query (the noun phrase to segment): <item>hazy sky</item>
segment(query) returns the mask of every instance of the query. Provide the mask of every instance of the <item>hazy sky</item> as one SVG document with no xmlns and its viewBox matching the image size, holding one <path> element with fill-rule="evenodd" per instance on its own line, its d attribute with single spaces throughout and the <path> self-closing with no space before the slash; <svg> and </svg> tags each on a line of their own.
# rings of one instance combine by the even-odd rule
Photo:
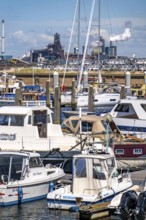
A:
<svg viewBox="0 0 146 220">
<path fill-rule="evenodd" d="M 24 0 L 26 1 L 18 0 L 2 0 L 0 7 L 0 19 L 5 21 L 5 54 L 12 55 L 15 57 L 20 57 L 24 54 L 27 53 L 32 49 L 40 49 L 45 48 L 49 43 L 53 43 L 54 35 L 57 31 L 60 35 L 61 39 L 61 43 L 64 47 L 66 52 L 68 49 L 73 20 L 75 13 L 76 0 Z M 100 27 L 101 36 L 106 40 L 106 45 L 109 46 L 110 39 L 114 40 L 113 45 L 117 45 L 117 56 L 127 56 L 131 57 L 134 53 L 138 57 L 146 57 L 146 0 L 101 0 Z M 80 46 L 85 44 L 92 2 L 92 0 L 80 0 Z M 96 44 L 98 37 L 98 0 L 96 0 L 93 17 L 89 41 L 89 44 L 91 51 Z M 73 53 L 73 48 L 77 46 L 77 30 L 78 25 L 76 16 L 72 41 L 71 44 L 71 50 Z M 1 34 L 1 27 L 0 29 L 0 36 Z"/>
</svg>

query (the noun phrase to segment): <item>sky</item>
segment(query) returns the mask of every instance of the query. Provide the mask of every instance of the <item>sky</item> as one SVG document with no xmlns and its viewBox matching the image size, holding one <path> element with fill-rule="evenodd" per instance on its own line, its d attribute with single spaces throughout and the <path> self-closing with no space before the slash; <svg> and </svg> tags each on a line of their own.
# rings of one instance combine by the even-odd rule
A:
<svg viewBox="0 0 146 220">
<path fill-rule="evenodd" d="M 21 58 L 24 54 L 28 54 L 32 49 L 42 49 L 46 48 L 48 44 L 52 44 L 54 40 L 54 33 L 60 33 L 60 41 L 66 52 L 70 49 L 70 52 L 73 52 L 73 48 L 80 46 L 80 52 L 83 45 L 85 45 L 91 14 L 91 10 L 94 0 L 80 0 L 80 19 L 78 19 L 78 15 L 77 0 L 24 0 L 26 1 L 18 0 L 2 0 L 0 8 L 0 19 L 5 21 L 4 33 L 5 39 L 5 55 L 11 55 L 15 58 Z M 139 58 L 146 57 L 146 0 L 100 0 L 100 16 L 99 15 L 99 8 L 98 6 L 99 0 L 95 0 L 95 2 L 90 31 L 90 35 L 88 43 L 88 49 L 90 53 L 97 44 L 99 28 L 100 26 L 100 34 L 105 40 L 106 46 L 109 46 L 110 39 L 113 45 L 117 46 L 117 56 L 126 56 L 130 57 L 135 56 Z M 2 34 L 2 28 L 0 28 L 0 37 Z M 0 52 L 1 50 L 1 37 L 0 38 Z M 80 30 L 80 34 L 78 34 L 78 30 Z M 101 21 L 99 23 L 99 16 Z M 78 45 L 78 39 L 80 40 Z"/>
</svg>

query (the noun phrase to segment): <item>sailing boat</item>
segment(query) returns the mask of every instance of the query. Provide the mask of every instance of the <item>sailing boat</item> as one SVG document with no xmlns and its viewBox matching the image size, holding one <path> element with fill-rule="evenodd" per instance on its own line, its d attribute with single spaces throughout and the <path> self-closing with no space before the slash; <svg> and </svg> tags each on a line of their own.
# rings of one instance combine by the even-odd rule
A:
<svg viewBox="0 0 146 220">
<path fill-rule="evenodd" d="M 84 51 L 81 65 L 80 69 L 80 73 L 78 78 L 77 87 L 77 92 L 76 96 L 77 108 L 78 110 L 81 106 L 83 110 L 87 108 L 88 108 L 88 104 L 89 94 L 88 92 L 81 91 L 81 78 L 82 80 L 83 71 L 85 63 L 87 50 L 90 32 L 93 14 L 95 6 L 95 0 L 92 0 L 89 22 L 88 27 Z M 94 94 L 94 98 L 93 102 L 96 112 L 99 113 L 103 112 L 105 113 L 111 111 L 115 104 L 117 104 L 120 98 L 120 94 L 118 92 L 114 93 L 112 92 L 111 94 L 111 90 L 108 90 L 108 92 L 100 93 L 97 89 Z M 72 38 L 75 21 L 77 10 L 78 8 L 78 19 L 79 20 L 80 20 L 80 0 L 77 0 L 75 10 L 70 40 L 69 45 L 66 62 L 64 73 L 64 76 L 62 82 L 62 87 L 63 89 L 65 75 L 68 63 L 68 58 L 70 50 L 71 40 Z M 98 34 L 98 83 L 99 86 L 102 81 L 102 79 L 100 71 L 100 23 L 100 0 L 99 1 L 99 15 Z M 61 103 L 68 104 L 72 103 L 71 102 L 71 92 L 66 92 L 62 94 L 61 95 Z M 78 57 L 79 55 L 79 33 L 80 23 L 78 22 Z"/>
<path fill-rule="evenodd" d="M 102 92 L 99 91 L 100 84 L 102 81 L 100 69 L 100 0 L 99 1 L 98 8 L 99 10 L 98 15 L 98 91 L 97 89 L 94 93 L 94 97 L 93 104 L 95 108 L 96 112 L 100 113 L 104 111 L 104 112 L 108 112 L 113 108 L 115 104 L 117 104 L 120 99 L 120 95 L 119 92 L 108 89 L 108 91 Z M 78 84 L 78 91 L 80 91 L 81 85 L 81 80 L 83 72 L 84 65 L 87 48 L 91 25 L 92 21 L 93 13 L 95 5 L 95 0 L 93 0 L 91 10 L 89 23 L 86 41 L 84 53 L 81 67 L 79 79 Z M 78 92 L 77 101 L 77 108 L 83 107 L 81 108 L 87 108 L 88 106 L 88 93 L 85 94 L 81 92 Z"/>
</svg>

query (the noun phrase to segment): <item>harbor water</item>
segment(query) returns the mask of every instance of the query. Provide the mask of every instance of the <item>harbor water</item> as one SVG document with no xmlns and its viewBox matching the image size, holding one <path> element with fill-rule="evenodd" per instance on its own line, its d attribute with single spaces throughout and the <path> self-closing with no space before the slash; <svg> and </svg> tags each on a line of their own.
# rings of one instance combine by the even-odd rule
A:
<svg viewBox="0 0 146 220">
<path fill-rule="evenodd" d="M 49 210 L 47 204 L 47 199 L 42 199 L 44 200 L 41 200 L 24 204 L 10 206 L 8 207 L 0 207 L 0 219 L 3 220 L 50 220 L 48 219 L 57 220 L 68 220 L 72 219 L 73 220 L 78 219 L 78 214 L 76 213 L 71 213 L 63 211 L 57 210 Z"/>
<path fill-rule="evenodd" d="M 79 219 L 78 213 L 76 212 L 72 212 L 57 210 L 49 210 L 47 204 L 47 200 L 45 199 L 34 202 L 27 203 L 25 204 L 17 205 L 6 207 L 0 207 L 0 220 L 75 220 Z M 105 218 L 106 220 L 111 218 Z"/>
</svg>

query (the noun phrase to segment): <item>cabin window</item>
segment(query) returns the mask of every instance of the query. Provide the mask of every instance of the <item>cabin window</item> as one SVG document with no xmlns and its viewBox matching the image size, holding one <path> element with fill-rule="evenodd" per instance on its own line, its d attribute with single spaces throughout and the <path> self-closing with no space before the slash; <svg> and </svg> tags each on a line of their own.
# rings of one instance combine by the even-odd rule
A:
<svg viewBox="0 0 146 220">
<path fill-rule="evenodd" d="M 34 116 L 34 121 L 33 125 L 35 125 L 35 126 L 39 123 L 41 123 L 46 124 L 47 122 L 47 111 L 45 110 L 43 111 L 35 111 L 33 112 Z"/>
<path fill-rule="evenodd" d="M 106 160 L 108 170 L 108 174 L 110 177 L 113 172 L 115 167 L 115 159 L 114 158 L 110 158 Z"/>
<path fill-rule="evenodd" d="M 103 164 L 100 160 L 96 159 L 93 159 L 93 177 L 94 179 L 105 180 L 105 176 L 103 168 Z"/>
<path fill-rule="evenodd" d="M 50 123 L 51 122 L 50 115 L 47 115 L 47 123 Z"/>
<path fill-rule="evenodd" d="M 0 157 L 0 182 L 2 182 L 2 176 L 6 177 L 5 178 L 5 180 L 7 176 L 7 181 L 9 180 L 11 181 L 20 180 L 21 178 L 22 165 L 23 159 L 25 157 L 20 156 L 16 156 L 10 155 L 11 156 L 3 155 Z M 11 169 L 11 170 L 8 169 L 12 168 Z M 10 177 L 9 175 L 10 173 Z"/>
<path fill-rule="evenodd" d="M 133 149 L 133 154 L 139 154 L 137 155 L 142 154 L 142 149 L 140 148 L 136 148 L 138 149 Z"/>
<path fill-rule="evenodd" d="M 9 121 L 9 116 L 7 115 L 0 115 L 0 125 L 5 125 L 3 126 L 8 125 Z"/>
<path fill-rule="evenodd" d="M 110 99 L 110 101 L 116 101 L 116 99 Z"/>
<path fill-rule="evenodd" d="M 87 176 L 86 165 L 86 160 L 83 158 L 78 158 L 80 159 L 76 159 L 75 162 L 75 177 L 82 178 Z"/>
<path fill-rule="evenodd" d="M 119 104 L 115 109 L 114 111 L 117 112 L 129 112 L 129 105 Z"/>
<path fill-rule="evenodd" d="M 141 105 L 144 111 L 146 112 L 146 105 L 144 104 Z"/>
<path fill-rule="evenodd" d="M 29 115 L 28 119 L 28 123 L 30 126 L 31 122 L 31 115 Z"/>
<path fill-rule="evenodd" d="M 10 126 L 24 126 L 24 116 L 20 115 L 11 115 L 10 118 Z"/>
<path fill-rule="evenodd" d="M 71 122 L 73 127 L 75 128 L 77 126 L 78 122 L 78 120 L 72 120 Z M 70 124 L 70 122 L 67 123 Z"/>
<path fill-rule="evenodd" d="M 21 178 L 21 174 L 22 170 L 23 158 L 25 157 L 16 156 L 14 157 L 12 157 L 12 161 L 11 172 L 10 180 L 20 180 Z"/>
<path fill-rule="evenodd" d="M 7 182 L 8 180 L 9 170 L 10 158 L 7 156 L 1 155 L 0 160 L 0 183 L 4 182 L 3 181 L 3 178 L 1 177 L 5 177 L 3 176 L 7 177 Z"/>
<path fill-rule="evenodd" d="M 124 149 L 115 149 L 115 154 L 118 155 L 124 155 Z"/>
<path fill-rule="evenodd" d="M 92 131 L 92 126 L 94 125 L 90 122 L 88 122 L 82 121 L 82 126 L 81 124 L 82 128 L 83 133 L 84 132 L 88 132 Z"/>
<path fill-rule="evenodd" d="M 29 167 L 31 168 L 38 167 L 42 167 L 43 165 L 41 160 L 39 159 L 41 158 L 35 157 L 31 157 L 29 161 Z"/>
</svg>

